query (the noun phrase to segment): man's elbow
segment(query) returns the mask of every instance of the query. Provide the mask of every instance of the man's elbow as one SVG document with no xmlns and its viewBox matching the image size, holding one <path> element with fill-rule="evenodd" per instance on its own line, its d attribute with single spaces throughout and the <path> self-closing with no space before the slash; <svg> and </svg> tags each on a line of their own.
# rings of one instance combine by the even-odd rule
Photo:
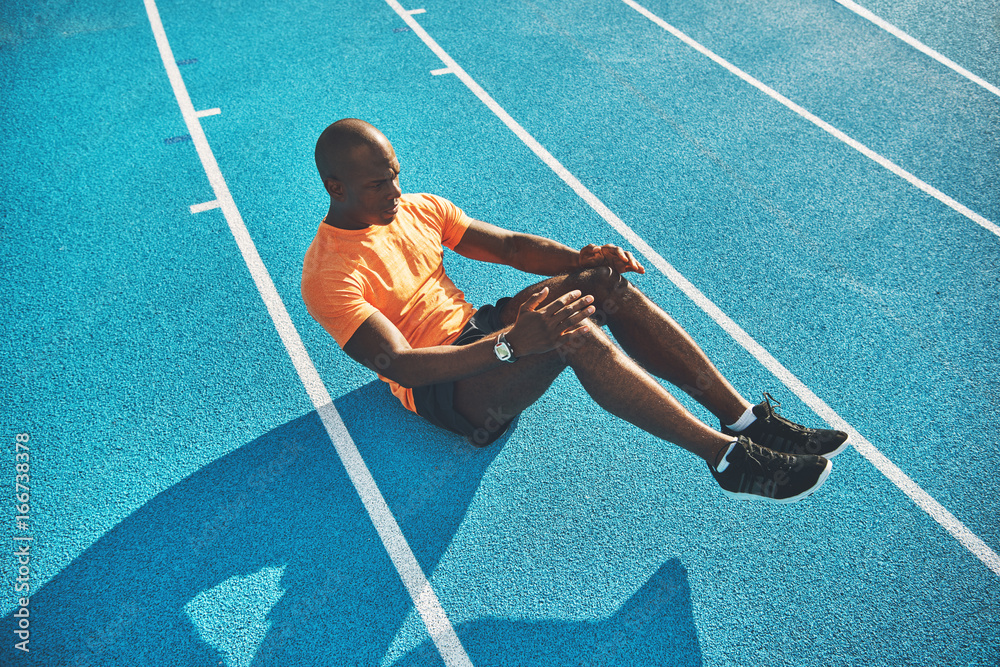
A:
<svg viewBox="0 0 1000 667">
<path fill-rule="evenodd" d="M 505 240 L 503 250 L 503 264 L 519 270 L 523 271 L 524 247 L 518 235 L 513 234 Z"/>
<path fill-rule="evenodd" d="M 367 359 L 363 361 L 363 365 L 383 378 L 390 380 L 405 388 L 413 388 L 427 383 L 421 381 L 414 372 L 407 368 L 405 361 L 401 362 L 401 355 L 385 353 L 380 353 L 373 359 Z"/>
<path fill-rule="evenodd" d="M 424 383 L 417 382 L 412 376 L 405 374 L 399 374 L 394 377 L 384 376 L 404 388 L 409 389 L 419 386 Z"/>
</svg>

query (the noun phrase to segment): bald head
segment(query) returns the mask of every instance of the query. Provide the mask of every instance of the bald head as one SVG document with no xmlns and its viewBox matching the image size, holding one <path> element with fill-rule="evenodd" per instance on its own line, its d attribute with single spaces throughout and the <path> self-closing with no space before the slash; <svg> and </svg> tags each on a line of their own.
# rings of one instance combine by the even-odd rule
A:
<svg viewBox="0 0 1000 667">
<path fill-rule="evenodd" d="M 356 119 L 342 119 L 326 128 L 317 142 L 315 152 L 316 165 L 330 198 L 330 208 L 325 220 L 328 224 L 345 229 L 359 229 L 372 225 L 388 225 L 395 217 L 402 192 L 399 183 L 400 166 L 391 144 L 385 136 L 369 123 Z"/>
<path fill-rule="evenodd" d="M 325 183 L 328 179 L 343 180 L 345 175 L 355 170 L 359 161 L 365 161 L 371 151 L 381 153 L 387 149 L 391 152 L 391 145 L 386 137 L 372 125 L 362 120 L 350 118 L 346 118 L 333 123 L 324 130 L 317 142 L 315 150 L 315 162 L 320 175 Z"/>
</svg>

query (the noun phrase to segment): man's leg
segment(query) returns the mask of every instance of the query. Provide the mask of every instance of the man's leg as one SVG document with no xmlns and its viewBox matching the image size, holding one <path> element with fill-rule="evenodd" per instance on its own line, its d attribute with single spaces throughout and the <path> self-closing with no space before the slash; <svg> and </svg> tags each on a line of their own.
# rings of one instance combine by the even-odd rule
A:
<svg viewBox="0 0 1000 667">
<path fill-rule="evenodd" d="M 622 276 L 607 267 L 599 267 L 548 279 L 521 291 L 505 306 L 502 316 L 505 324 L 514 324 L 520 305 L 543 287 L 550 287 L 547 302 L 576 289 L 594 296 L 597 311 L 590 319 L 600 325 L 606 324 L 626 353 L 646 370 L 682 389 L 710 411 L 725 424 L 735 423 L 750 406 L 718 370 L 697 344 L 673 319 Z M 580 339 L 574 338 L 567 343 L 568 350 Z"/>
<path fill-rule="evenodd" d="M 577 290 L 595 297 L 596 312 L 590 319 L 600 325 L 606 324 L 627 354 L 649 372 L 681 388 L 718 417 L 722 425 L 736 424 L 751 407 L 736 391 L 688 334 L 660 308 L 622 276 L 605 266 L 548 279 L 520 292 L 506 306 L 502 315 L 505 324 L 513 324 L 522 303 L 545 285 L 549 288 L 548 299 L 554 299 L 567 292 Z M 768 402 L 753 407 L 750 424 L 738 433 L 749 437 L 757 444 L 779 452 L 791 454 L 816 454 L 833 457 L 848 447 L 848 434 L 835 430 L 806 428 L 782 418 Z M 577 341 L 572 336 L 564 347 L 570 350 Z M 724 427 L 725 434 L 733 438 L 738 432 Z"/>
<path fill-rule="evenodd" d="M 822 456 L 790 456 L 767 449 L 742 436 L 737 440 L 705 425 L 689 412 L 630 356 L 616 346 L 594 321 L 585 320 L 586 329 L 561 346 L 544 354 L 524 356 L 511 364 L 454 383 L 454 408 L 473 424 L 498 434 L 502 426 L 540 397 L 564 368 L 570 366 L 590 396 L 605 410 L 662 439 L 674 443 L 703 458 L 723 491 L 733 497 L 764 499 L 782 503 L 795 502 L 813 493 L 828 477 L 832 464 Z M 575 288 L 594 295 L 605 308 L 613 328 L 637 327 L 654 342 L 650 344 L 623 333 L 638 358 L 674 383 L 685 382 L 704 375 L 712 380 L 701 394 L 691 393 L 722 419 L 736 419 L 734 415 L 750 406 L 739 396 L 680 327 L 658 309 L 649 310 L 651 302 L 626 283 L 610 282 L 615 274 L 598 269 L 548 280 L 525 291 L 507 303 L 501 315 L 505 325 L 513 324 L 521 304 L 544 285 L 550 287 L 550 300 Z M 647 328 L 665 321 L 666 332 Z M 663 337 L 668 342 L 660 348 L 655 342 Z"/>
<path fill-rule="evenodd" d="M 602 408 L 656 436 L 679 445 L 714 465 L 733 439 L 707 426 L 690 413 L 668 392 L 633 360 L 619 349 L 599 327 L 590 323 L 588 333 L 577 336 L 573 347 L 521 358 L 513 363 L 455 383 L 454 407 L 473 424 L 494 432 L 538 399 L 565 367 L 571 367 L 588 393 Z"/>
</svg>

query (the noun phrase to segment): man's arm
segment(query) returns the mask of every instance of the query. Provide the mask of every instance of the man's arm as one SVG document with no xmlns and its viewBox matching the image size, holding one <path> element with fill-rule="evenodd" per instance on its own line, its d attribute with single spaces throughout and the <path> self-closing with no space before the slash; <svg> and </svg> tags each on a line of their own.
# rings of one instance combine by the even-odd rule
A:
<svg viewBox="0 0 1000 667">
<path fill-rule="evenodd" d="M 354 360 L 405 387 L 412 387 L 458 380 L 478 374 L 502 364 L 493 351 L 496 335 L 488 336 L 471 344 L 462 346 L 445 345 L 413 349 L 396 327 L 381 312 L 375 312 L 366 319 L 342 348 Z M 594 312 L 592 296 L 584 296 L 578 291 L 570 292 L 544 306 L 539 306 L 548 294 L 548 289 L 544 288 L 522 304 L 514 325 L 501 330 L 520 357 L 547 352 L 558 346 L 564 336 L 569 336 L 584 328 L 580 323 Z"/>
<path fill-rule="evenodd" d="M 558 275 L 596 266 L 610 266 L 619 272 L 632 271 L 644 273 L 644 269 L 631 254 L 616 246 L 591 244 L 578 251 L 558 242 L 539 236 L 510 231 L 475 219 L 454 250 L 460 254 L 471 259 L 507 265 L 522 271 L 547 276 Z"/>
<path fill-rule="evenodd" d="M 438 346 L 413 349 L 397 328 L 382 313 L 376 312 L 366 319 L 344 346 L 344 351 L 354 360 L 365 365 L 371 370 L 406 387 L 411 387 L 456 380 L 483 372 L 502 363 L 493 352 L 495 337 L 488 337 L 467 346 Z"/>
</svg>

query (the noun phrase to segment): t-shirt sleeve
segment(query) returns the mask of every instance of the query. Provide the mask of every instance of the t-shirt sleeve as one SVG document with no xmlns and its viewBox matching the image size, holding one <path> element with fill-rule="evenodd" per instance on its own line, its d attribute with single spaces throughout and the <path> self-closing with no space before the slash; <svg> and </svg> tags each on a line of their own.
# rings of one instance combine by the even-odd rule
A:
<svg viewBox="0 0 1000 667">
<path fill-rule="evenodd" d="M 448 200 L 434 195 L 425 195 L 433 204 L 441 223 L 442 244 L 452 250 L 458 245 L 467 230 L 472 223 L 473 219 L 466 215 L 463 210 Z"/>
<path fill-rule="evenodd" d="M 342 349 L 361 325 L 378 309 L 365 299 L 362 288 L 352 281 L 334 276 L 317 276 L 302 282 L 302 296 L 310 314 L 336 341 Z"/>
</svg>

